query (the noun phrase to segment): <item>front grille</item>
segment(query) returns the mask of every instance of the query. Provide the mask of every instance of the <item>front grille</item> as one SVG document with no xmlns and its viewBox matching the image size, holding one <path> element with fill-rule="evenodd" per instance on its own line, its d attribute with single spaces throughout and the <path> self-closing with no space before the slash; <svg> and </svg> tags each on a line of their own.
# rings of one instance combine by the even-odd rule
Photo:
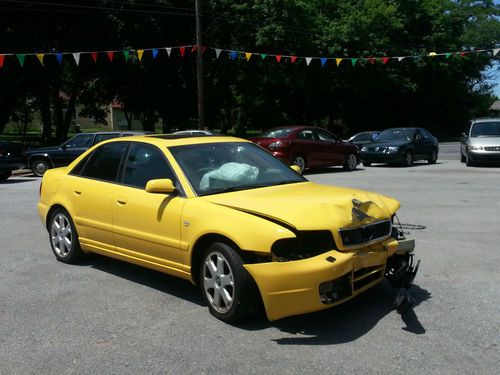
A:
<svg viewBox="0 0 500 375">
<path fill-rule="evenodd" d="M 344 246 L 351 246 L 364 244 L 383 239 L 389 237 L 391 233 L 392 227 L 390 219 L 385 221 L 379 222 L 355 228 L 350 228 L 340 229 L 339 232 Z"/>
<path fill-rule="evenodd" d="M 366 286 L 377 280 L 381 279 L 383 277 L 384 265 L 371 267 L 363 268 L 353 273 L 353 290 L 356 292 Z"/>
<path fill-rule="evenodd" d="M 488 146 L 483 148 L 485 149 L 483 150 L 488 151 L 500 151 L 500 146 Z"/>
</svg>

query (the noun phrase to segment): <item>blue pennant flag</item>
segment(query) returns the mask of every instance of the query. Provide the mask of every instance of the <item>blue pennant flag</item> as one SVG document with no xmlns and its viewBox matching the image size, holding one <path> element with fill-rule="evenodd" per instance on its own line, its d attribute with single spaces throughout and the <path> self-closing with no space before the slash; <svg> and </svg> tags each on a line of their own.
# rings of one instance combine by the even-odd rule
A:
<svg viewBox="0 0 500 375">
<path fill-rule="evenodd" d="M 153 59 L 156 59 L 156 57 L 158 53 L 158 49 L 153 49 L 152 52 Z"/>
<path fill-rule="evenodd" d="M 322 67 L 324 67 L 326 63 L 327 59 L 328 58 L 322 58 L 320 59 Z"/>
<path fill-rule="evenodd" d="M 61 53 L 56 53 L 55 55 L 57 60 L 60 63 L 58 64 L 62 64 L 63 54 Z"/>
<path fill-rule="evenodd" d="M 238 52 L 236 51 L 232 51 L 231 50 L 230 55 L 231 60 L 236 60 L 236 59 L 238 56 Z"/>
</svg>

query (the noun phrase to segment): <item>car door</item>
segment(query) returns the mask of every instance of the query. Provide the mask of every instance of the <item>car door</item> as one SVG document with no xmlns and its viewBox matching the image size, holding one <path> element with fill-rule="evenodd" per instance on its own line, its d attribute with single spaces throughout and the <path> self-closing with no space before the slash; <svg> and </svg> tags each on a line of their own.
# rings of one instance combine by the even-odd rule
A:
<svg viewBox="0 0 500 375">
<path fill-rule="evenodd" d="M 413 155 L 414 160 L 425 158 L 426 151 L 425 142 L 419 129 L 416 129 L 413 134 L 412 139 L 413 150 L 414 156 Z"/>
<path fill-rule="evenodd" d="M 118 251 L 125 255 L 160 264 L 171 269 L 181 269 L 184 262 L 183 255 L 180 249 L 181 221 L 182 212 L 186 199 L 182 193 L 169 195 L 149 193 L 144 189 L 148 180 L 169 178 L 179 187 L 177 179 L 164 154 L 155 146 L 139 142 L 132 142 L 122 170 L 121 184 L 115 189 L 113 196 L 113 227 L 115 243 Z"/>
<path fill-rule="evenodd" d="M 319 160 L 320 158 L 322 165 L 340 165 L 344 163 L 345 155 L 344 150 L 344 146 L 343 142 L 332 134 L 322 129 L 316 129 L 316 137 L 319 139 L 318 150 L 320 154 Z"/>
<path fill-rule="evenodd" d="M 127 142 L 116 142 L 103 145 L 95 150 L 80 162 L 70 173 L 70 199 L 71 213 L 79 232 L 80 241 L 87 246 L 102 249 L 110 249 L 114 247 L 114 241 L 112 229 L 112 199 L 121 160 L 128 146 Z"/>
<path fill-rule="evenodd" d="M 95 134 L 93 133 L 83 133 L 75 136 L 61 145 L 59 150 L 55 151 L 51 157 L 54 167 L 64 166 L 68 165 L 90 147 L 91 147 Z"/>
</svg>

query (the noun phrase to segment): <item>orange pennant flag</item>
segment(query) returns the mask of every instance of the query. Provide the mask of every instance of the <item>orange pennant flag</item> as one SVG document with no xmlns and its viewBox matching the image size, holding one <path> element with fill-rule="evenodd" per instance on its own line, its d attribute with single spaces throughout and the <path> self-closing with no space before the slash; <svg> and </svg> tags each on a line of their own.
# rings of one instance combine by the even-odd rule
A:
<svg viewBox="0 0 500 375">
<path fill-rule="evenodd" d="M 144 53 L 144 50 L 142 49 L 138 50 L 137 49 L 137 54 L 139 61 L 141 61 Z"/>
<path fill-rule="evenodd" d="M 44 61 L 43 63 L 44 58 L 44 54 L 36 54 L 36 56 L 38 59 L 41 65 L 44 66 Z"/>
<path fill-rule="evenodd" d="M 252 53 L 247 52 L 245 53 L 246 59 L 248 62 L 252 56 Z"/>
</svg>

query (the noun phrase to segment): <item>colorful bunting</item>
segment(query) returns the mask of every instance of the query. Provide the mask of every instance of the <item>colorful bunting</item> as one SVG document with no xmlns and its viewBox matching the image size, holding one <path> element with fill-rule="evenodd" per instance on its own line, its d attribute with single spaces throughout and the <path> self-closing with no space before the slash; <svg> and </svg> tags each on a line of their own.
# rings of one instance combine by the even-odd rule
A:
<svg viewBox="0 0 500 375">
<path fill-rule="evenodd" d="M 499 53 L 500 49 L 500 48 L 497 48 L 492 50 L 493 56 L 495 56 Z"/>
<path fill-rule="evenodd" d="M 26 54 L 18 54 L 16 55 L 19 62 L 22 68 L 24 66 L 25 58 Z"/>
<path fill-rule="evenodd" d="M 221 49 L 215 49 L 216 57 L 218 59 L 222 51 Z"/>
<path fill-rule="evenodd" d="M 309 67 L 309 65 L 312 60 L 312 58 L 310 57 L 306 57 L 305 59 L 307 67 L 308 65 Z"/>
<path fill-rule="evenodd" d="M 112 62 L 113 61 L 114 53 L 113 51 L 107 51 L 106 54 L 110 62 Z"/>
<path fill-rule="evenodd" d="M 324 67 L 327 61 L 327 58 L 320 58 L 322 68 L 323 67 Z"/>
<path fill-rule="evenodd" d="M 152 55 L 153 59 L 156 59 L 157 56 L 159 51 L 157 50 L 159 49 L 152 49 Z"/>
<path fill-rule="evenodd" d="M 398 62 L 400 62 L 406 57 L 402 56 L 404 57 L 397 57 Z"/>
<path fill-rule="evenodd" d="M 79 65 L 80 57 L 80 53 L 74 53 L 72 54 L 74 59 L 77 66 Z"/>
<path fill-rule="evenodd" d="M 129 50 L 123 50 L 122 53 L 126 62 L 128 61 L 130 53 Z"/>
<path fill-rule="evenodd" d="M 337 68 L 338 67 L 342 61 L 344 59 L 342 58 L 337 58 L 335 59 L 336 63 Z"/>
<path fill-rule="evenodd" d="M 447 59 L 451 56 L 451 53 L 446 53 L 445 56 L 446 60 Z"/>
<path fill-rule="evenodd" d="M 278 63 L 280 63 L 281 59 L 282 59 L 282 55 L 276 55 L 275 57 Z"/>
<path fill-rule="evenodd" d="M 40 53 L 36 54 L 36 56 L 38 59 L 41 65 L 44 66 L 44 55 L 43 53 Z"/>
<path fill-rule="evenodd" d="M 185 47 L 183 46 L 179 48 L 180 56 L 183 57 L 184 57 L 185 53 Z"/>
<path fill-rule="evenodd" d="M 262 60 L 264 60 L 267 56 L 267 54 L 260 54 Z"/>
<path fill-rule="evenodd" d="M 290 60 L 293 65 L 296 61 L 297 59 L 297 56 L 290 56 Z"/>
<path fill-rule="evenodd" d="M 91 52 L 91 55 L 92 59 L 94 62 L 95 64 L 97 61 L 98 53 L 96 52 Z"/>
<path fill-rule="evenodd" d="M 62 65 L 63 55 L 62 53 L 56 53 L 55 55 L 57 60 L 60 65 Z"/>
<path fill-rule="evenodd" d="M 5 56 L 4 55 L 0 55 L 0 68 L 2 68 L 4 63 Z"/>
<path fill-rule="evenodd" d="M 358 60 L 358 58 L 351 58 L 351 63 L 353 67 L 355 66 Z"/>
<path fill-rule="evenodd" d="M 389 62 L 389 57 L 383 57 L 381 60 L 384 65 L 387 64 L 388 60 Z"/>
<path fill-rule="evenodd" d="M 230 59 L 232 60 L 236 60 L 238 56 L 238 52 L 236 51 L 231 51 L 229 55 Z"/>
<path fill-rule="evenodd" d="M 141 61 L 144 53 L 144 50 L 142 49 L 141 49 L 137 50 L 137 52 L 138 60 Z"/>
<path fill-rule="evenodd" d="M 245 56 L 247 61 L 249 61 L 252 56 L 252 53 L 246 52 L 245 51 Z"/>
<path fill-rule="evenodd" d="M 170 57 L 172 49 L 173 48 L 166 48 L 168 58 L 169 57 Z"/>
<path fill-rule="evenodd" d="M 375 58 L 371 57 L 367 59 L 371 64 L 375 64 L 376 60 L 375 62 Z"/>
</svg>

